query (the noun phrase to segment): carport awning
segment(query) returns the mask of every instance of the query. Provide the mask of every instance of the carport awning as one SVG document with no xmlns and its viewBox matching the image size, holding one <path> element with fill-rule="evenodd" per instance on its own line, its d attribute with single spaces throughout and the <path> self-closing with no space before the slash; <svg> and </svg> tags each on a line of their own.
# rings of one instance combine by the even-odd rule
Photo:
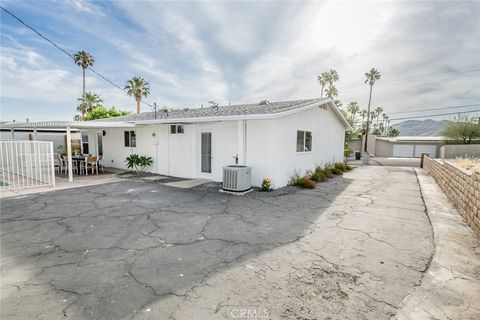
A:
<svg viewBox="0 0 480 320">
<path fill-rule="evenodd" d="M 135 123 L 123 122 L 113 122 L 91 121 L 45 121 L 41 122 L 27 122 L 19 123 L 15 122 L 7 123 L 2 123 L 0 126 L 1 129 L 9 129 L 13 132 L 17 129 L 31 129 L 35 130 L 40 129 L 62 129 L 66 130 L 67 136 L 67 148 L 68 164 L 69 182 L 73 182 L 73 173 L 71 141 L 71 129 L 89 129 L 120 128 L 126 128 L 135 127 Z"/>
<path fill-rule="evenodd" d="M 123 128 L 134 127 L 135 125 L 134 123 L 126 122 L 117 122 L 95 121 L 42 121 L 40 122 L 25 122 L 21 123 L 15 122 L 5 123 L 0 125 L 0 128 L 5 129 L 64 129 L 69 128 L 73 129 L 106 128 Z"/>
</svg>

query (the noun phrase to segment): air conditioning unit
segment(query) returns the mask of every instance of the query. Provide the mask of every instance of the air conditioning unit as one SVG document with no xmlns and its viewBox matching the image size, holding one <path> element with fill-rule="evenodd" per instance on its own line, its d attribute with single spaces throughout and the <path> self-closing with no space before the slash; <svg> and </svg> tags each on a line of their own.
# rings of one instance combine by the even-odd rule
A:
<svg viewBox="0 0 480 320">
<path fill-rule="evenodd" d="M 248 191 L 251 187 L 251 167 L 244 166 L 240 165 L 231 165 L 223 168 L 223 190 L 230 191 L 239 192 Z"/>
</svg>

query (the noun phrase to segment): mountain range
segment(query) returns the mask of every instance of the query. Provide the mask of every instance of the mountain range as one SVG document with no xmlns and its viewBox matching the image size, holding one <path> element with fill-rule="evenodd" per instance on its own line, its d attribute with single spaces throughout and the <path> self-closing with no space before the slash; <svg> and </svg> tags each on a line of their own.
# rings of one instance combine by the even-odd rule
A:
<svg viewBox="0 0 480 320">
<path fill-rule="evenodd" d="M 400 136 L 439 136 L 443 128 L 451 121 L 449 120 L 440 120 L 438 121 L 430 119 L 425 120 L 408 120 L 391 125 L 400 132 Z"/>
</svg>

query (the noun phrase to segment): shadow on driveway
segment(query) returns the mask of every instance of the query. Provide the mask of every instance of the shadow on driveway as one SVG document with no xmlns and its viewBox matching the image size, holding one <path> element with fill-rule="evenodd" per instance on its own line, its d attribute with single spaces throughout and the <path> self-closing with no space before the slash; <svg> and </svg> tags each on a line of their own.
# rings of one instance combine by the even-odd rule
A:
<svg viewBox="0 0 480 320">
<path fill-rule="evenodd" d="M 78 319 L 119 319 L 131 317 L 153 303 L 167 296 L 183 296 L 216 273 L 234 266 L 247 259 L 269 250 L 295 242 L 313 231 L 312 225 L 353 180 L 338 177 L 314 190 L 303 190 L 281 196 L 255 192 L 242 197 L 231 196 L 207 189 L 187 190 L 173 188 L 150 181 L 128 181 L 19 197 L 1 200 L 2 291 L 1 306 L 2 319 L 31 319 L 37 317 L 53 319 L 73 318 Z"/>
</svg>

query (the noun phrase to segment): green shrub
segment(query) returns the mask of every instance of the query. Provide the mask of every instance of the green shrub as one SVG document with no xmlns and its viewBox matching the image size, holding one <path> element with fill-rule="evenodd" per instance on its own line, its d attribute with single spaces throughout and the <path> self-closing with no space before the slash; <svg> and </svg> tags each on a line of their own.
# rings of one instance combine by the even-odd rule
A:
<svg viewBox="0 0 480 320">
<path fill-rule="evenodd" d="M 351 155 L 353 154 L 353 150 L 347 147 L 345 148 L 344 149 L 344 157 L 347 158 Z"/>
<path fill-rule="evenodd" d="M 347 171 L 345 163 L 341 162 L 342 163 L 336 163 L 334 164 L 334 168 L 343 172 Z"/>
<path fill-rule="evenodd" d="M 301 184 L 301 180 L 303 179 L 297 172 L 293 172 L 295 173 L 290 177 L 290 180 L 288 184 L 294 186 L 299 186 Z"/>
<path fill-rule="evenodd" d="M 333 173 L 332 168 L 328 165 L 326 165 L 323 170 L 324 171 L 327 178 L 331 178 L 333 177 Z"/>
<path fill-rule="evenodd" d="M 334 175 L 342 175 L 343 173 L 343 171 L 334 167 L 331 169 L 331 170 Z"/>
<path fill-rule="evenodd" d="M 322 167 L 318 166 L 313 170 L 313 172 L 310 177 L 311 177 L 312 180 L 320 182 L 324 182 L 324 181 L 328 180 L 329 176 Z"/>
<path fill-rule="evenodd" d="M 146 167 L 150 166 L 153 162 L 152 157 L 142 156 L 137 155 L 139 154 L 132 154 L 127 157 L 125 161 L 127 164 L 127 168 L 129 169 L 133 169 L 134 173 L 141 174 Z"/>
<path fill-rule="evenodd" d="M 290 179 L 289 185 L 302 187 L 303 188 L 307 188 L 312 189 L 316 187 L 316 185 L 315 181 L 312 180 L 310 176 L 299 177 L 298 173 L 295 173 Z"/>
<path fill-rule="evenodd" d="M 353 167 L 347 164 L 345 164 L 345 168 L 348 172 L 349 171 L 353 170 Z"/>
</svg>

